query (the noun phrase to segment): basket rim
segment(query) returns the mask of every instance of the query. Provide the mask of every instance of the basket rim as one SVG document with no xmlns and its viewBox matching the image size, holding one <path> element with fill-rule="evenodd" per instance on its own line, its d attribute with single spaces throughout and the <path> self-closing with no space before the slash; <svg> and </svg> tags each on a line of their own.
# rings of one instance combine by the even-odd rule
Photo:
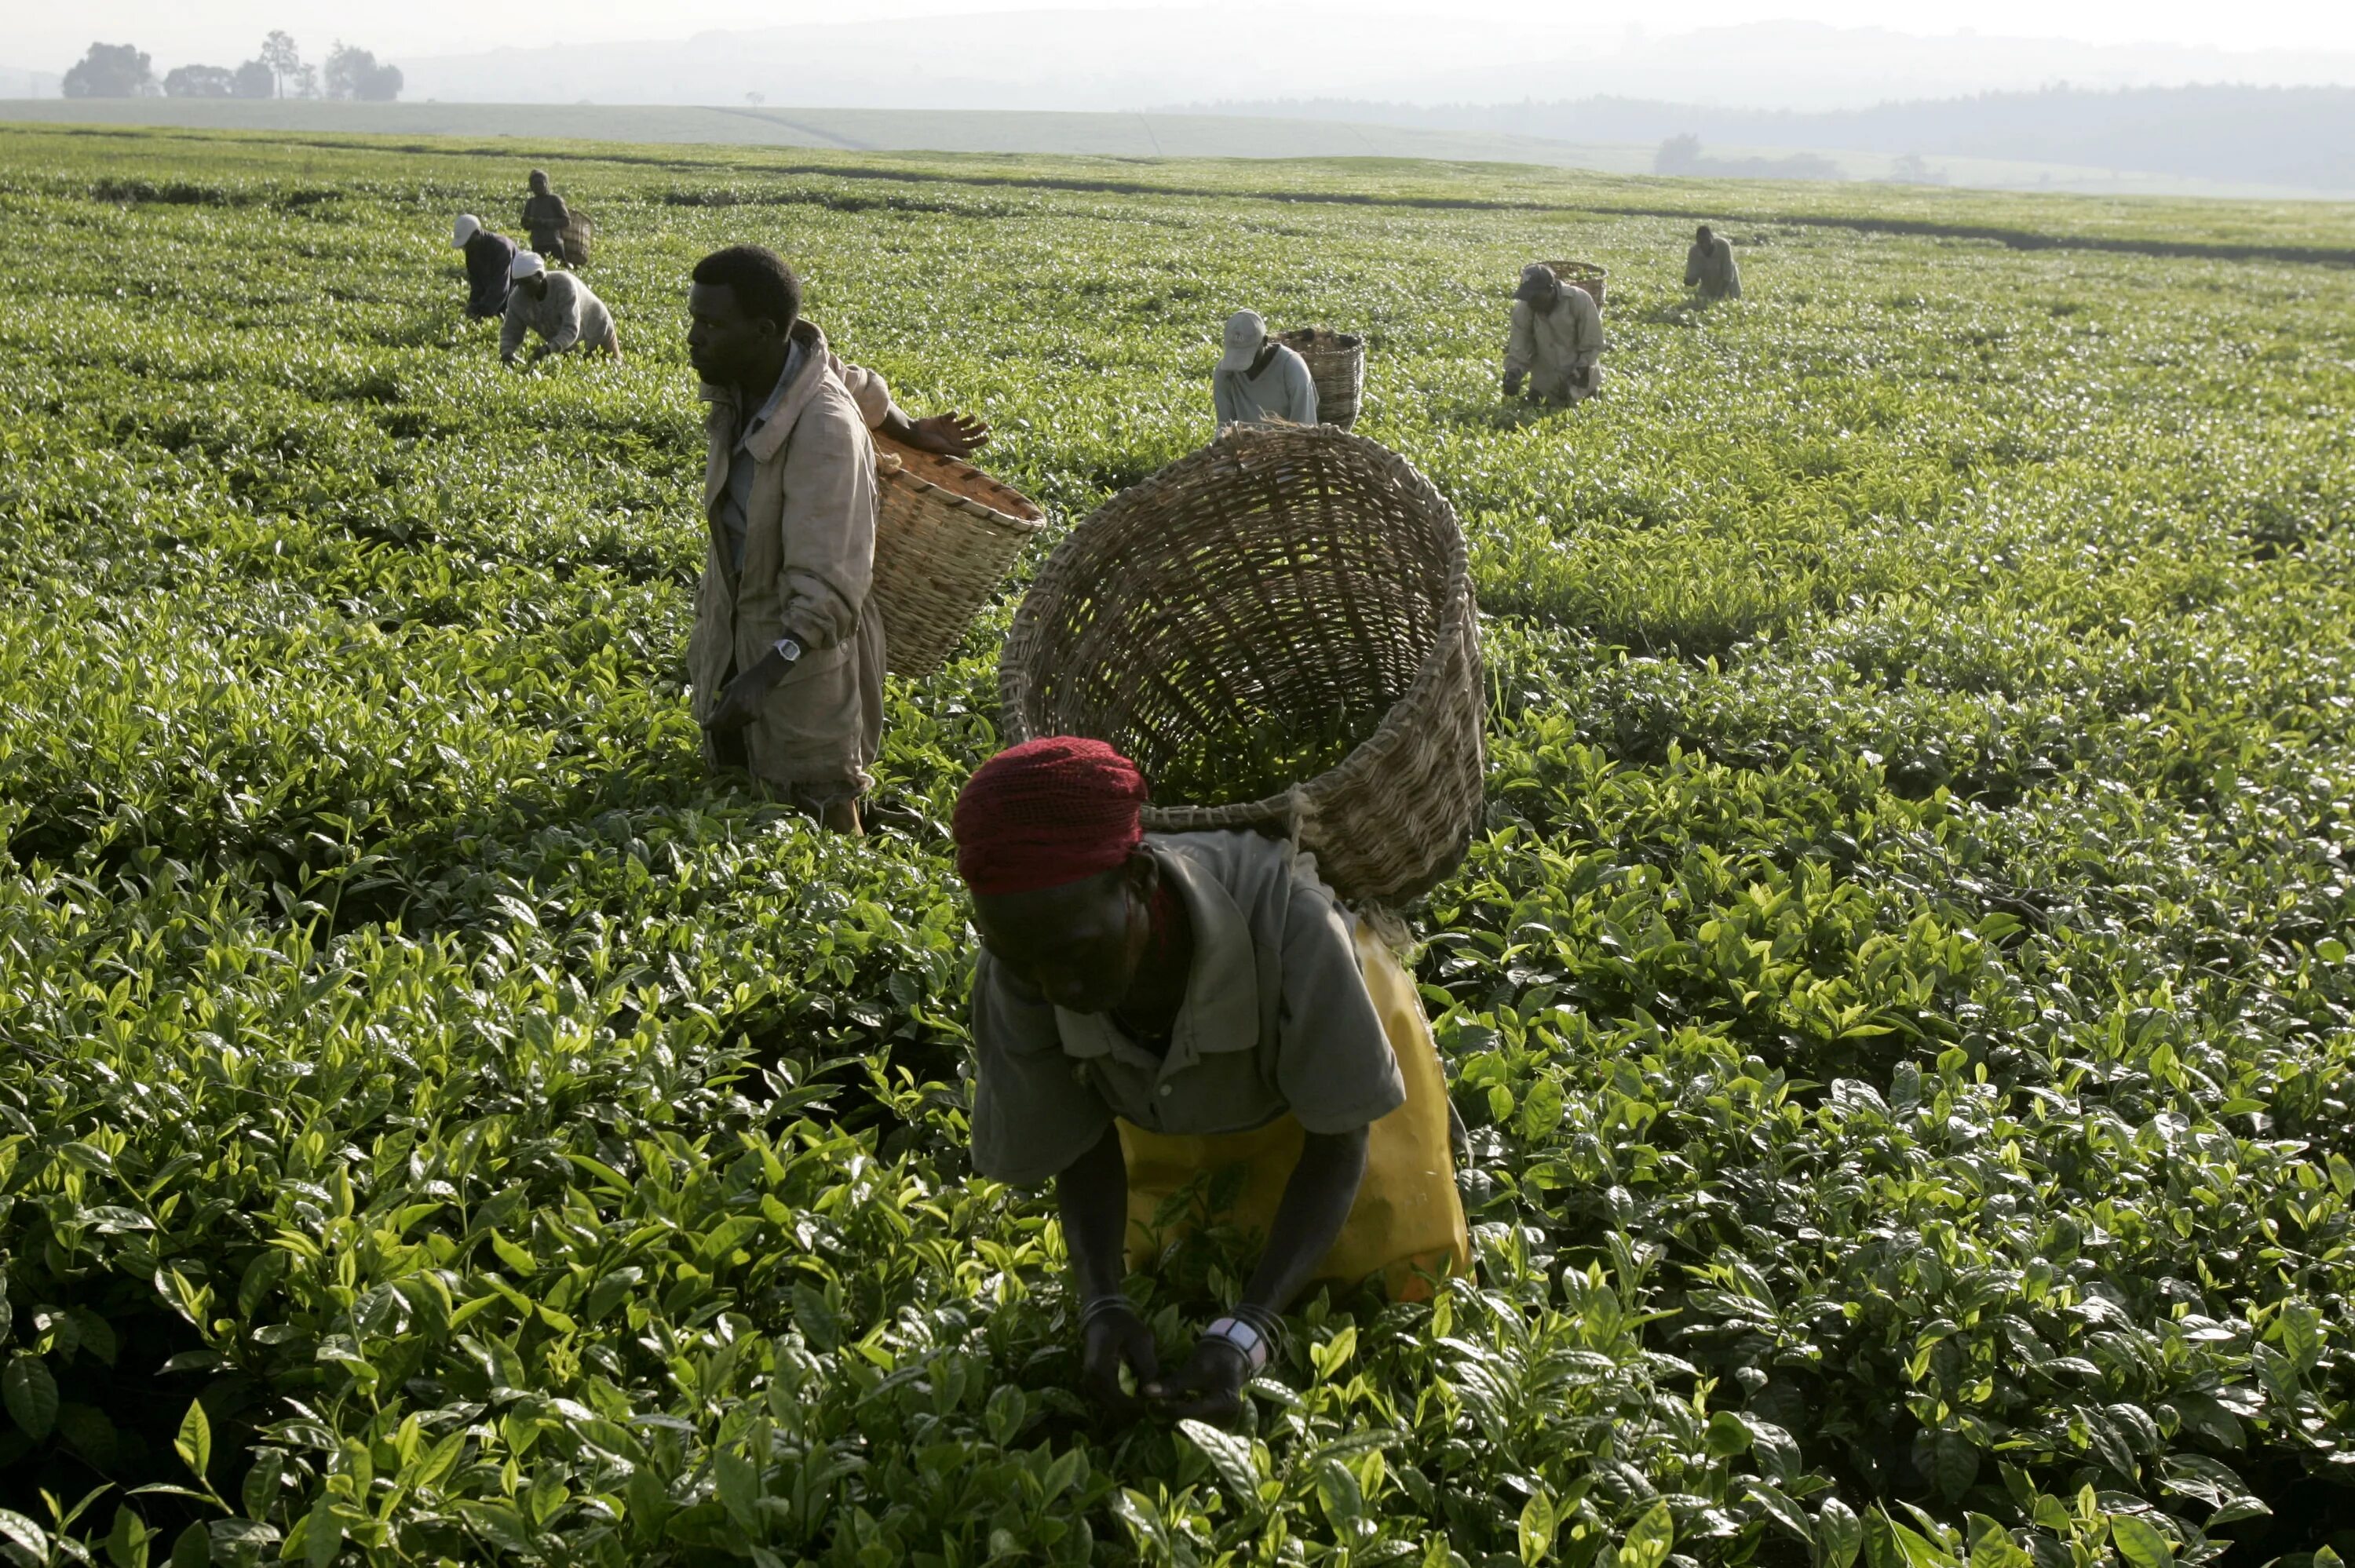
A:
<svg viewBox="0 0 2355 1568">
<path fill-rule="evenodd" d="M 878 458 L 890 457 L 894 461 L 889 465 L 878 461 L 878 483 L 901 482 L 914 489 L 920 496 L 1028 535 L 1045 530 L 1050 524 L 1045 510 L 1025 494 L 973 464 L 941 454 L 922 454 L 980 479 L 996 489 L 1018 497 L 1039 514 L 1031 518 L 1010 513 L 940 484 L 916 471 L 901 456 L 896 442 L 890 446 L 876 442 Z"/>
<path fill-rule="evenodd" d="M 1278 342 L 1292 345 L 1295 339 L 1305 339 L 1316 345 L 1328 344 L 1343 349 L 1358 349 L 1363 347 L 1365 340 L 1362 334 L 1316 326 L 1308 326 L 1283 330 L 1273 334 Z"/>
<path fill-rule="evenodd" d="M 1110 499 L 1065 535 L 1071 540 L 1106 519 L 1147 504 L 1158 492 L 1184 480 L 1172 475 L 1229 445 L 1248 445 L 1274 434 L 1288 439 L 1307 430 L 1369 455 L 1375 465 L 1449 524 L 1442 589 L 1445 601 L 1433 638 L 1418 661 L 1414 676 L 1391 702 L 1376 727 L 1336 765 L 1295 783 L 1285 790 L 1248 801 L 1207 805 L 1146 804 L 1143 816 L 1159 831 L 1179 832 L 1249 826 L 1290 819 L 1295 800 L 1313 801 L 1366 776 L 1390 754 L 1400 731 L 1421 720 L 1458 642 L 1468 639 L 1476 662 L 1476 600 L 1470 579 L 1467 544 L 1459 518 L 1448 500 L 1403 456 L 1369 439 L 1331 425 L 1314 427 L 1284 426 L 1262 432 L 1247 426 L 1231 427 L 1209 444 Z M 1058 584 L 1056 562 L 1050 556 L 1026 592 L 1010 628 L 1000 663 L 1001 725 L 1016 742 L 1034 737 L 1024 704 L 1032 688 L 1028 663 L 1040 631 L 1039 590 Z"/>
</svg>

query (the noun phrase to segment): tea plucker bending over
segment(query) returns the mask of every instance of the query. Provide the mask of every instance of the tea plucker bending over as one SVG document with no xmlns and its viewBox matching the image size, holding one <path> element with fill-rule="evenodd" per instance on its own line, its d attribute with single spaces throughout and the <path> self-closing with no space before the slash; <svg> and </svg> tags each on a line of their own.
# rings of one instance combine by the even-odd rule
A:
<svg viewBox="0 0 2355 1568">
<path fill-rule="evenodd" d="M 1503 390 L 1508 397 L 1520 395 L 1525 379 L 1531 397 L 1573 404 L 1593 395 L 1600 387 L 1599 357 L 1607 346 L 1598 305 L 1585 290 L 1560 280 L 1547 265 L 1533 263 L 1525 268 L 1515 294 L 1504 364 Z"/>
<path fill-rule="evenodd" d="M 476 216 L 463 213 L 454 220 L 452 244 L 462 250 L 469 286 L 466 313 L 470 319 L 485 319 L 503 315 L 511 291 L 510 268 L 519 249 L 512 240 L 485 228 Z"/>
<path fill-rule="evenodd" d="M 1217 424 L 1220 430 L 1232 424 L 1281 421 L 1307 426 L 1318 424 L 1317 397 L 1314 381 L 1302 355 L 1267 333 L 1264 320 L 1256 311 L 1236 311 L 1224 326 L 1222 355 L 1214 372 L 1214 406 Z"/>
<path fill-rule="evenodd" d="M 1710 225 L 1699 226 L 1694 242 L 1689 249 L 1684 281 L 1686 287 L 1697 289 L 1703 301 L 1740 298 L 1742 293 L 1739 271 L 1729 239 L 1714 234 Z"/>
<path fill-rule="evenodd" d="M 1242 832 L 1144 834 L 1139 819 L 1147 789 L 1136 767 L 1101 741 L 1048 736 L 998 754 L 970 779 L 954 810 L 954 834 L 982 947 L 974 986 L 974 1166 L 983 1176 L 1027 1186 L 1052 1181 L 1080 1298 L 1084 1384 L 1110 1411 L 1135 1413 L 1119 1383 L 1125 1364 L 1152 1404 L 1169 1414 L 1221 1421 L 1238 1413 L 1242 1386 L 1268 1362 L 1285 1308 L 1312 1282 L 1380 1278 L 1395 1296 L 1424 1294 L 1432 1276 L 1465 1266 L 1469 1245 L 1454 1180 L 1444 1080 L 1414 986 L 1392 956 L 1284 843 Z M 1224 1219 L 1266 1240 L 1237 1304 L 1212 1321 L 1182 1367 L 1162 1373 L 1150 1332 L 1122 1288 L 1126 1273 L 1151 1261 L 1158 1221 L 1199 1177 L 1241 1166 L 1241 1195 Z"/>
<path fill-rule="evenodd" d="M 578 276 L 568 272 L 549 272 L 539 254 L 520 249 L 510 263 L 511 291 L 505 307 L 501 341 L 502 362 L 514 366 L 528 334 L 541 338 L 533 359 L 567 354 L 576 349 L 601 351 L 621 357 L 618 332 L 609 309 Z"/>
</svg>

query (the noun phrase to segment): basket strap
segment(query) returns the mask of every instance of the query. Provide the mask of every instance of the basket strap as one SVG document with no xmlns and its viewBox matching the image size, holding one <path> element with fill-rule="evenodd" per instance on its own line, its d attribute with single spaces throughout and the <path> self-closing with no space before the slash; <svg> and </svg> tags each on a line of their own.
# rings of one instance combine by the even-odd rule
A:
<svg viewBox="0 0 2355 1568">
<path fill-rule="evenodd" d="M 1301 853 L 1301 841 L 1305 828 L 1314 812 L 1303 783 L 1295 781 L 1287 789 L 1285 811 L 1288 831 L 1287 848 L 1295 858 Z"/>
<path fill-rule="evenodd" d="M 1303 783 L 1294 782 L 1286 791 L 1284 811 L 1288 830 L 1285 843 L 1287 864 L 1297 874 L 1305 874 L 1321 884 L 1324 880 L 1315 852 L 1302 848 L 1302 840 L 1305 832 L 1316 814 Z"/>
</svg>

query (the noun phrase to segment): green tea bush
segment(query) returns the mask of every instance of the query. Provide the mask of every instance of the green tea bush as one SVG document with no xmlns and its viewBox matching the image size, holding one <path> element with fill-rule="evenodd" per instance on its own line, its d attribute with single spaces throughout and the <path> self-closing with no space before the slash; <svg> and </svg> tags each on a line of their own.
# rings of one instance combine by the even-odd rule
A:
<svg viewBox="0 0 2355 1568">
<path fill-rule="evenodd" d="M 448 217 L 510 210 L 524 163 L 451 145 L 25 130 L 0 139 L 0 1557 L 30 1563 L 1303 1563 L 1627 1568 L 2152 1568 L 2214 1561 L 2331 1568 L 2355 1545 L 2352 1136 L 2355 334 L 2343 213 L 1845 189 L 1782 191 L 1398 164 L 1211 165 L 581 149 L 563 167 L 630 357 L 506 373 L 462 304 Z M 682 347 L 687 268 L 731 240 L 772 242 L 805 269 L 813 319 L 917 408 L 972 408 L 999 430 L 990 464 L 1068 522 L 1207 439 L 1218 323 L 1237 305 L 1369 337 L 1366 432 L 1408 454 L 1464 514 L 1487 623 L 1493 778 L 1468 862 L 1416 915 L 1421 976 L 1465 1122 L 1479 1270 L 1421 1306 L 1352 1295 L 1305 1302 L 1239 1430 L 1103 1426 L 1074 1394 L 1073 1317 L 1051 1205 L 970 1171 L 965 923 L 944 829 L 958 782 L 995 745 L 995 656 L 1018 580 L 938 676 L 894 685 L 870 839 L 839 842 L 704 773 L 680 688 L 700 524 L 701 418 Z M 1505 294 L 1522 260 L 1567 253 L 1612 269 L 1607 395 L 1570 414 L 1497 399 Z M 1135 1285 L 1169 1355 L 1236 1287 L 1245 1239 L 1209 1236 Z M 1701 313 L 1673 286 L 1694 204 L 1723 204 L 1752 297 Z"/>
</svg>

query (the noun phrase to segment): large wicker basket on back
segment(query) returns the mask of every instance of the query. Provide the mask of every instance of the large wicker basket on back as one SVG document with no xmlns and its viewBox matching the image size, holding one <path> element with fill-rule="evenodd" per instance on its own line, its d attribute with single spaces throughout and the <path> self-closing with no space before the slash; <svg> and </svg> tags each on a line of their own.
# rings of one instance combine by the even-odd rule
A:
<svg viewBox="0 0 2355 1568">
<path fill-rule="evenodd" d="M 1278 340 L 1303 355 L 1316 391 L 1319 421 L 1348 430 L 1358 415 L 1362 394 L 1364 365 L 1364 340 L 1357 334 L 1338 333 L 1318 328 L 1304 328 L 1277 334 Z"/>
<path fill-rule="evenodd" d="M 1025 545 L 1046 526 L 1042 510 L 1022 494 L 961 461 L 918 450 L 877 433 L 878 521 L 872 589 L 885 627 L 887 668 L 895 674 L 922 677 L 939 667 L 998 588 Z"/>
<path fill-rule="evenodd" d="M 1372 441 L 1327 428 L 1244 425 L 1104 504 L 1055 550 L 1018 609 L 1001 666 L 1002 722 L 1008 743 L 1055 733 L 1099 736 L 1139 763 L 1156 790 L 1146 826 L 1162 832 L 1241 827 L 1297 837 L 1328 884 L 1351 901 L 1396 906 L 1430 888 L 1460 861 L 1479 811 L 1483 785 L 1485 692 L 1465 541 L 1452 508 L 1408 462 Z M 1253 778 L 1252 758 L 1273 759 Z"/>
<path fill-rule="evenodd" d="M 1589 293 L 1599 310 L 1604 306 L 1607 270 L 1600 265 L 1579 260 L 1556 260 L 1543 262 L 1563 284 L 1581 287 Z"/>
</svg>

